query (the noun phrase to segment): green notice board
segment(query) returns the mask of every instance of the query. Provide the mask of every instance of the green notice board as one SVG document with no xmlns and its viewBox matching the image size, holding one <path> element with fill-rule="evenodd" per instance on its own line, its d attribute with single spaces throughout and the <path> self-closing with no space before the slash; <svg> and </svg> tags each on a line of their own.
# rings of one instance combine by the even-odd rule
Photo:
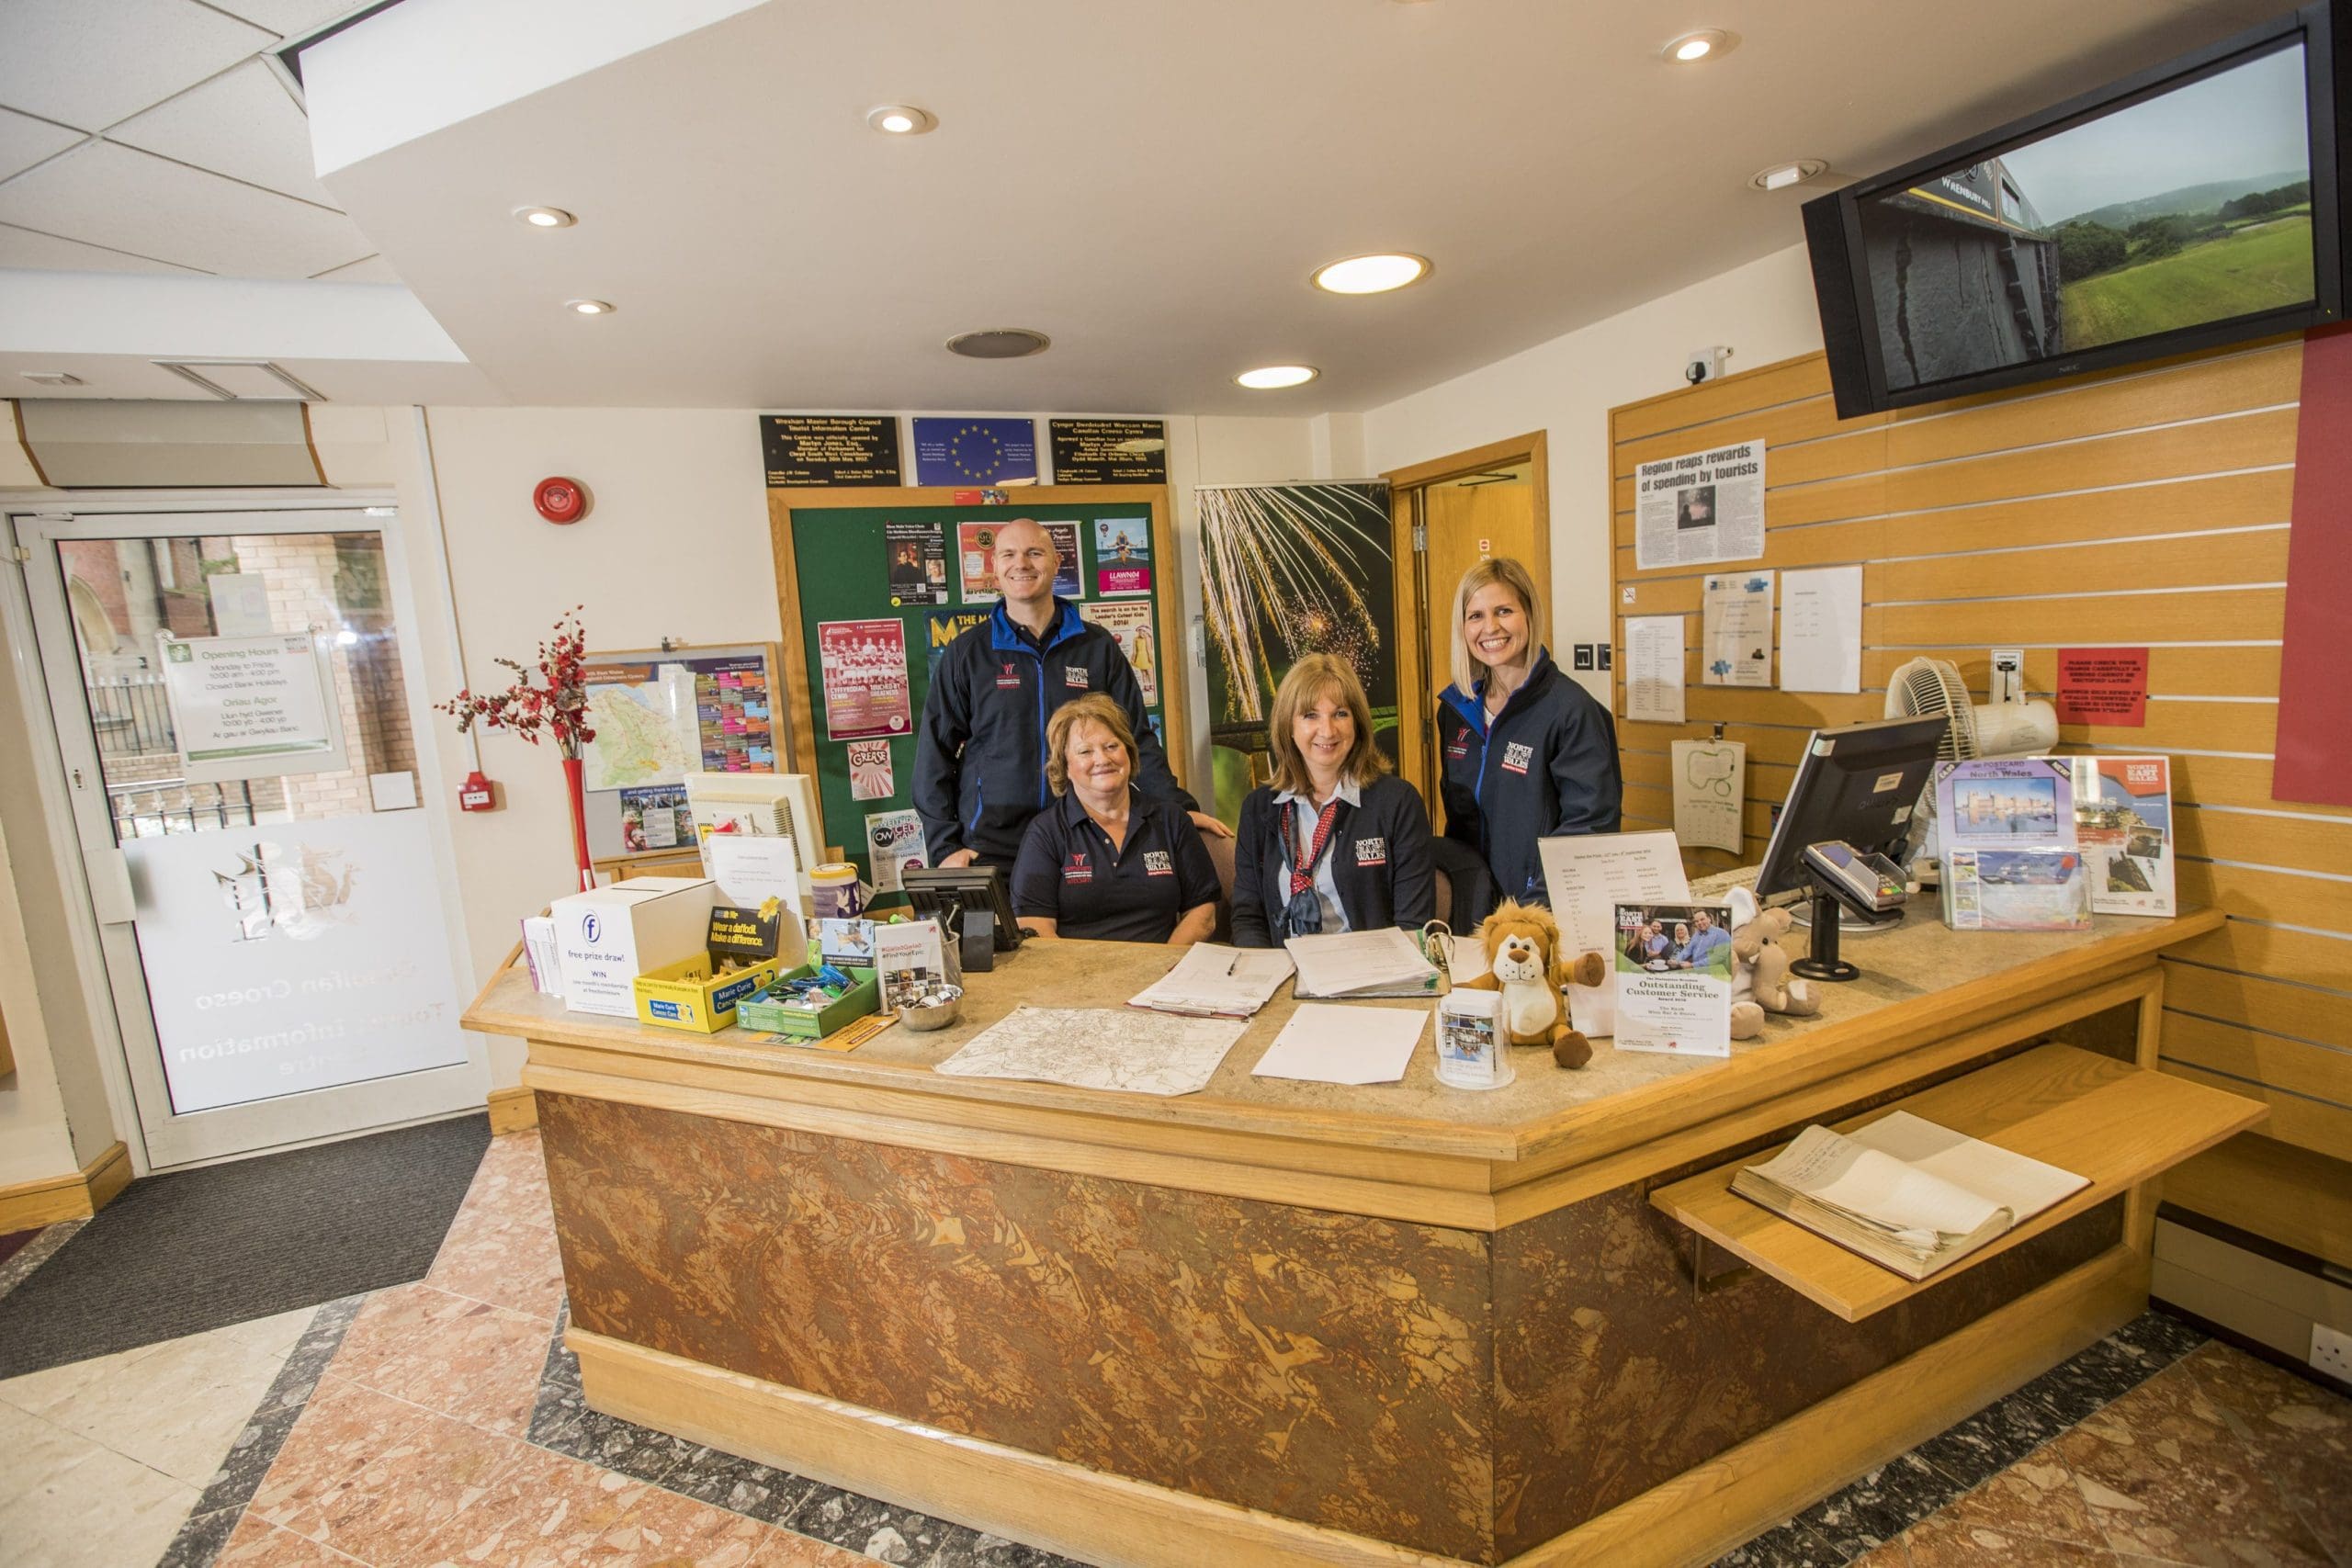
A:
<svg viewBox="0 0 2352 1568">
<path fill-rule="evenodd" d="M 956 635 L 986 619 L 997 603 L 988 560 L 994 528 L 1025 516 L 1046 525 L 1063 552 L 1057 592 L 1118 637 L 1139 677 L 1155 728 L 1184 743 L 1181 660 L 1170 653 L 1167 633 L 1179 624 L 1165 488 L 1122 486 L 1015 491 L 1009 505 L 940 504 L 953 492 L 932 489 L 905 491 L 909 504 L 874 504 L 886 491 L 771 491 L 793 722 L 794 769 L 815 778 L 827 840 L 843 850 L 878 890 L 894 889 L 897 865 L 920 849 L 911 797 L 918 730 L 935 659 Z"/>
</svg>

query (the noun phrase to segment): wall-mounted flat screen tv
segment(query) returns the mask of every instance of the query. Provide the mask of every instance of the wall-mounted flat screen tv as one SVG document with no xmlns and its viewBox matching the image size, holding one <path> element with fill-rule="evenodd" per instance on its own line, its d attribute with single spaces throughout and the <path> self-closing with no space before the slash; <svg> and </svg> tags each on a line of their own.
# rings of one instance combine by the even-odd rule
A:
<svg viewBox="0 0 2352 1568">
<path fill-rule="evenodd" d="M 1805 205 L 1804 215 L 1838 412 L 1844 417 L 2120 365 L 2336 321 L 2344 310 L 2347 152 L 2342 112 L 2352 106 L 2346 20 L 2352 0 L 2330 0 Z"/>
</svg>

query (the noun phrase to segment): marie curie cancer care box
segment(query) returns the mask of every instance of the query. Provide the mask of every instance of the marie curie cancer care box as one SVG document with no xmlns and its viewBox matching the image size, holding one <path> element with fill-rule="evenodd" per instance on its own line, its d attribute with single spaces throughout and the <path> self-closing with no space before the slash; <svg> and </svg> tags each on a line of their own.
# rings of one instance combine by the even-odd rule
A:
<svg viewBox="0 0 2352 1568">
<path fill-rule="evenodd" d="M 718 896 L 714 882 L 700 878 L 643 877 L 556 899 L 550 907 L 567 1006 L 571 1010 L 628 1018 L 638 1015 L 633 985 L 639 975 L 707 953 L 709 920 Z"/>
</svg>

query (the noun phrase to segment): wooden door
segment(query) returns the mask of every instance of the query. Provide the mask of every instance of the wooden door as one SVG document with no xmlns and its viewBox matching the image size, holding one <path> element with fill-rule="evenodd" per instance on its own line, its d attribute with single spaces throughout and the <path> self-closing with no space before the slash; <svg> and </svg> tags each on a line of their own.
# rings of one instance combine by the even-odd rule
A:
<svg viewBox="0 0 2352 1568">
<path fill-rule="evenodd" d="M 1482 482 L 1452 481 L 1430 486 L 1424 493 L 1428 547 L 1421 557 L 1428 610 L 1428 635 L 1423 640 L 1423 690 L 1432 702 L 1451 681 L 1452 610 L 1454 594 L 1462 575 L 1485 557 L 1513 558 L 1536 571 L 1534 491 L 1523 468 L 1509 478 Z"/>
</svg>

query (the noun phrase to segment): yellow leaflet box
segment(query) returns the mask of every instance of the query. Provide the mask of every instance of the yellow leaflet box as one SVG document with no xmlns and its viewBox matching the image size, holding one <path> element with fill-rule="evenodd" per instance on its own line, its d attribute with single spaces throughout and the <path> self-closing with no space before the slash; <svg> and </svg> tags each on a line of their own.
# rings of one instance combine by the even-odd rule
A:
<svg viewBox="0 0 2352 1568">
<path fill-rule="evenodd" d="M 737 1004 L 764 987 L 776 977 L 784 965 L 774 959 L 724 975 L 714 975 L 712 962 L 707 955 L 665 965 L 637 976 L 633 983 L 636 1013 L 642 1022 L 707 1034 L 735 1025 Z"/>
</svg>

